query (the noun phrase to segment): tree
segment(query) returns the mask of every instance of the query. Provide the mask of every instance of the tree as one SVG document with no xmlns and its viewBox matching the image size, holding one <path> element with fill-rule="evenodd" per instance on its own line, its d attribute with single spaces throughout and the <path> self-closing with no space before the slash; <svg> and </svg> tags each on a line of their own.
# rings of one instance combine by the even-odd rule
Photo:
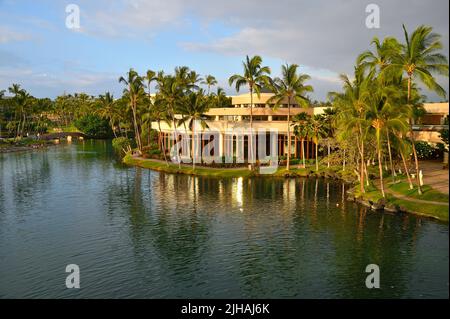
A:
<svg viewBox="0 0 450 319">
<path fill-rule="evenodd" d="M 195 130 L 198 120 L 202 129 L 208 127 L 204 118 L 208 109 L 208 104 L 202 90 L 198 92 L 194 92 L 190 94 L 186 97 L 185 103 L 181 106 L 183 114 L 186 114 L 179 120 L 179 124 L 184 124 L 186 121 L 191 131 L 191 152 L 192 166 L 195 170 L 196 157 L 195 140 Z"/>
<path fill-rule="evenodd" d="M 158 88 L 160 97 L 166 108 L 168 117 L 170 118 L 174 127 L 175 141 L 178 142 L 177 124 L 176 121 L 175 111 L 179 109 L 182 104 L 184 96 L 183 90 L 185 82 L 183 82 L 183 78 L 169 75 L 158 77 L 158 81 L 157 88 Z M 179 167 L 181 167 L 181 162 L 179 154 L 179 150 L 177 148 L 176 154 Z"/>
<path fill-rule="evenodd" d="M 205 79 L 202 83 L 207 85 L 207 95 L 210 95 L 210 88 L 218 83 L 215 77 L 211 75 L 207 75 L 206 74 Z"/>
<path fill-rule="evenodd" d="M 376 85 L 375 80 L 371 87 L 372 91 L 368 100 L 368 110 L 367 114 L 368 118 L 371 122 L 371 127 L 375 130 L 376 146 L 380 179 L 380 189 L 383 197 L 385 197 L 383 178 L 382 159 L 382 148 L 383 136 L 385 136 L 384 132 L 389 132 L 390 129 L 401 131 L 405 131 L 407 127 L 406 121 L 402 114 L 397 111 L 396 108 L 395 99 L 390 95 L 395 95 L 396 91 L 394 87 Z"/>
<path fill-rule="evenodd" d="M 405 26 L 403 26 L 405 44 L 401 45 L 400 50 L 393 53 L 392 62 L 385 70 L 389 71 L 393 69 L 406 74 L 407 78 L 407 102 L 409 105 L 412 95 L 412 85 L 416 76 L 428 89 L 436 92 L 439 95 L 445 97 L 446 95 L 445 89 L 437 83 L 433 73 L 445 76 L 448 76 L 449 71 L 447 58 L 439 52 L 443 49 L 443 45 L 441 41 L 441 36 L 433 32 L 432 27 L 421 25 L 409 36 Z M 411 118 L 409 120 L 410 132 L 410 136 L 415 163 L 416 173 L 416 180 L 419 194 L 422 194 L 419 177 L 419 165 L 415 143 L 414 133 L 412 128 L 413 122 Z"/>
<path fill-rule="evenodd" d="M 142 95 L 143 91 L 143 87 L 142 78 L 138 74 L 138 73 L 131 68 L 127 74 L 127 78 L 123 77 L 119 77 L 119 83 L 123 83 L 126 87 L 124 90 L 124 94 L 128 97 L 129 101 L 129 105 L 132 111 L 133 115 L 133 121 L 136 141 L 139 151 L 142 152 L 142 146 L 141 135 L 137 119 L 137 106 L 138 98 Z"/>
<path fill-rule="evenodd" d="M 239 92 L 241 87 L 247 85 L 249 89 L 251 102 L 250 109 L 250 135 L 249 139 L 250 143 L 250 158 L 253 164 L 254 157 L 253 150 L 253 93 L 257 93 L 258 99 L 260 96 L 260 91 L 262 86 L 267 86 L 271 81 L 269 76 L 271 72 L 270 68 L 267 66 L 261 66 L 262 62 L 262 58 L 259 56 L 253 56 L 250 60 L 249 56 L 246 56 L 246 60 L 242 62 L 244 71 L 243 75 L 236 74 L 232 75 L 229 79 L 229 85 L 231 86 L 235 84 L 236 91 Z"/>
<path fill-rule="evenodd" d="M 113 95 L 109 92 L 107 92 L 103 95 L 100 95 L 98 99 L 99 108 L 97 112 L 101 117 L 109 119 L 109 123 L 115 138 L 117 136 L 115 128 L 115 120 L 117 117 Z"/>
<path fill-rule="evenodd" d="M 283 102 L 287 101 L 288 112 L 287 119 L 287 130 L 286 132 L 288 140 L 288 152 L 286 170 L 290 170 L 291 146 L 292 148 L 291 137 L 291 130 L 290 132 L 291 123 L 290 118 L 291 106 L 294 102 L 303 107 L 308 107 L 309 98 L 305 94 L 313 91 L 312 86 L 303 83 L 311 78 L 309 75 L 297 73 L 298 65 L 294 64 L 286 64 L 282 66 L 281 78 L 275 78 L 271 87 L 274 94 L 268 101 L 268 103 L 275 102 L 274 107 L 278 108 Z"/>
<path fill-rule="evenodd" d="M 365 162 L 365 141 L 368 129 L 371 126 L 366 117 L 367 105 L 367 101 L 370 95 L 370 88 L 371 82 L 370 77 L 366 77 L 364 74 L 364 70 L 360 68 L 355 68 L 355 77 L 352 82 L 347 75 L 342 75 L 340 76 L 343 83 L 343 93 L 330 92 L 329 97 L 333 102 L 337 110 L 338 116 L 338 120 L 342 129 L 349 132 L 356 134 L 358 149 L 360 156 L 360 168 L 359 172 L 360 188 L 361 193 L 365 193 L 364 182 L 364 175 L 366 175 L 367 182 L 368 184 L 368 177 L 367 168 Z"/>
<path fill-rule="evenodd" d="M 312 134 L 312 138 L 315 145 L 315 153 L 316 171 L 320 170 L 319 169 L 318 160 L 318 151 L 319 143 L 320 139 L 327 135 L 326 134 L 326 133 L 324 125 L 324 120 L 322 115 L 313 115 L 309 120 L 307 124 L 308 128 L 306 129 Z"/>
<path fill-rule="evenodd" d="M 311 133 L 310 127 L 311 128 L 308 124 L 310 117 L 306 112 L 301 112 L 294 116 L 293 118 L 294 134 L 300 139 L 301 143 L 301 147 L 303 164 L 303 168 L 306 168 L 306 164 L 304 148 L 304 142 L 307 137 L 311 135 L 312 131 Z"/>
</svg>

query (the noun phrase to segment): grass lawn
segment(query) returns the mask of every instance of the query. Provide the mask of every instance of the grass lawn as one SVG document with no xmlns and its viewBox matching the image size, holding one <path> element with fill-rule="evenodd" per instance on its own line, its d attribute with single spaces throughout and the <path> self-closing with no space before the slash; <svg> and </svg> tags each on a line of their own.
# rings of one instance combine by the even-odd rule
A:
<svg viewBox="0 0 450 319">
<path fill-rule="evenodd" d="M 449 206 L 418 203 L 403 199 L 397 198 L 390 194 L 386 193 L 386 199 L 389 206 L 396 207 L 396 206 L 408 212 L 423 216 L 430 217 L 443 221 L 449 222 Z M 359 185 L 354 186 L 354 194 L 356 198 L 360 197 L 367 201 L 371 201 L 375 203 L 379 200 L 383 198 L 381 193 L 373 184 L 366 188 L 366 192 L 362 195 L 359 190 Z M 434 190 L 427 186 L 428 194 L 434 194 L 426 198 L 418 195 L 412 198 L 427 200 L 432 200 L 428 198 L 433 198 L 434 201 L 448 202 L 448 195 L 442 194 Z M 410 192 L 408 188 L 408 184 L 406 182 L 406 192 L 404 189 L 403 183 L 395 184 L 398 188 L 397 192 L 405 195 Z M 445 196 L 447 201 L 442 200 Z M 441 200 L 435 200 L 439 197 Z"/>
<path fill-rule="evenodd" d="M 169 165 L 163 162 L 156 161 L 149 159 L 138 159 L 134 158 L 130 155 L 126 155 L 123 160 L 124 163 L 128 165 L 133 165 L 141 167 L 169 173 L 193 175 L 226 178 L 247 177 L 255 175 L 253 172 L 245 168 L 229 169 L 215 169 L 197 167 L 194 171 L 191 166 L 182 165 L 180 169 L 177 164 L 169 163 Z"/>
<path fill-rule="evenodd" d="M 400 182 L 400 183 L 389 185 L 389 189 L 393 190 L 393 191 L 409 197 L 422 200 L 442 202 L 448 202 L 449 198 L 448 194 L 441 193 L 433 189 L 427 185 L 422 186 L 423 194 L 419 195 L 416 187 L 412 190 L 409 189 L 409 184 L 406 182 Z"/>
</svg>

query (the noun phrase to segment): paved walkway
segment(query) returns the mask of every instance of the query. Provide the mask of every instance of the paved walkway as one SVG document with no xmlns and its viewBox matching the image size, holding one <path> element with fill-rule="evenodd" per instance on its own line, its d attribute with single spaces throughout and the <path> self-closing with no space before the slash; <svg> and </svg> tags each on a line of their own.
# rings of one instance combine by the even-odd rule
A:
<svg viewBox="0 0 450 319">
<path fill-rule="evenodd" d="M 434 189 L 445 194 L 449 194 L 449 171 L 443 169 L 443 165 L 441 161 L 420 161 L 420 168 L 422 169 L 424 177 L 424 184 L 431 186 Z"/>
</svg>

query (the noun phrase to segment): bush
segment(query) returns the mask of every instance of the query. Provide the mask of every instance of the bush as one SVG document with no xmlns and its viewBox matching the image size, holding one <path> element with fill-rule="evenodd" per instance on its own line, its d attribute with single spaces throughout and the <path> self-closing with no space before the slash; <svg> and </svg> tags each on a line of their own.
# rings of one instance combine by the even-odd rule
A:
<svg viewBox="0 0 450 319">
<path fill-rule="evenodd" d="M 417 155 L 419 159 L 434 159 L 439 158 L 439 150 L 434 147 L 430 144 L 426 142 L 420 141 L 421 142 L 416 142 L 415 147 L 416 147 Z"/>
<path fill-rule="evenodd" d="M 108 138 L 112 136 L 112 131 L 110 126 L 108 120 L 94 114 L 89 114 L 78 119 L 74 123 L 76 128 L 88 136 L 92 138 Z"/>
<path fill-rule="evenodd" d="M 113 148 L 117 153 L 122 154 L 122 155 L 126 153 L 127 150 L 131 148 L 131 140 L 125 137 L 117 137 L 112 140 L 112 144 Z"/>
</svg>

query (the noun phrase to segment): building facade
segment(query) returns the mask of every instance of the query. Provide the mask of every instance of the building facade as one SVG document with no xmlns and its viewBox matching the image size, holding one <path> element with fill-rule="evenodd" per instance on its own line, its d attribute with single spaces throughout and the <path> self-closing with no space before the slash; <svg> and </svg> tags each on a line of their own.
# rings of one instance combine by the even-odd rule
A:
<svg viewBox="0 0 450 319">
<path fill-rule="evenodd" d="M 220 157 L 230 153 L 234 156 L 241 155 L 247 160 L 249 155 L 249 139 L 250 115 L 252 115 L 252 124 L 253 132 L 273 130 L 277 131 L 276 150 L 278 157 L 286 156 L 288 152 L 288 134 L 291 134 L 291 156 L 301 160 L 304 148 L 305 159 L 313 159 L 316 145 L 309 138 L 301 142 L 293 133 L 293 128 L 288 129 L 287 119 L 288 115 L 287 100 L 277 108 L 273 108 L 275 103 L 268 100 L 274 95 L 270 93 L 253 94 L 253 108 L 251 108 L 251 100 L 250 93 L 232 96 L 232 107 L 226 108 L 211 108 L 207 113 L 206 121 L 208 128 L 204 130 L 197 128 L 196 133 L 197 147 L 201 152 L 207 144 L 217 138 L 217 142 Z M 440 142 L 439 133 L 444 127 L 444 119 L 448 114 L 448 103 L 428 103 L 424 105 L 427 113 L 421 122 L 414 125 L 414 130 L 417 140 L 435 143 Z M 161 122 L 161 129 L 163 133 L 161 140 L 166 150 L 170 150 L 174 144 L 177 137 L 179 142 L 183 137 L 188 140 L 186 147 L 189 150 L 191 132 L 187 126 L 179 125 L 176 129 L 176 135 L 173 127 Z M 291 118 L 299 113 L 304 112 L 312 116 L 316 114 L 322 114 L 327 107 L 315 107 L 303 108 L 295 103 L 291 105 L 290 114 Z M 256 132 L 253 137 L 256 145 L 256 155 L 259 151 L 257 146 L 260 138 Z M 217 133 L 212 137 L 208 138 L 208 132 Z M 157 127 L 156 122 L 152 127 Z M 270 139 L 267 135 L 266 142 Z M 266 149 L 270 148 L 268 143 Z"/>
</svg>

